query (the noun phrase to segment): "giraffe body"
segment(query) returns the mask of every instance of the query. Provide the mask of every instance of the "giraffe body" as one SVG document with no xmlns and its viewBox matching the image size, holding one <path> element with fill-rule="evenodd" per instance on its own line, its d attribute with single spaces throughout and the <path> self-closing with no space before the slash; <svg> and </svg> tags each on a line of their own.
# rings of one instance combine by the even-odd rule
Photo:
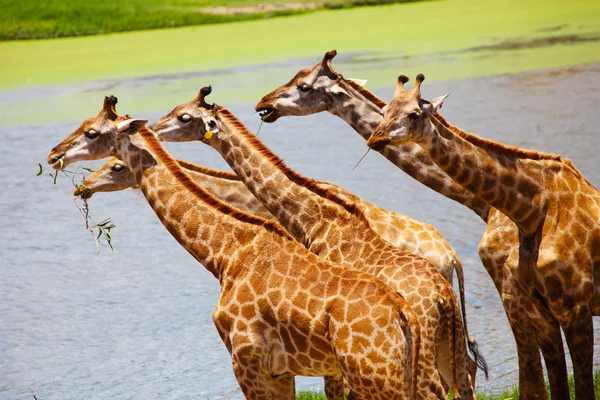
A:
<svg viewBox="0 0 600 400">
<path fill-rule="evenodd" d="M 178 107 L 153 125 L 157 131 L 166 141 L 203 140 L 218 151 L 247 186 L 296 239 L 312 252 L 330 261 L 373 274 L 402 295 L 416 312 L 422 330 L 417 395 L 422 398 L 447 398 L 439 377 L 436 365 L 439 343 L 446 342 L 451 363 L 445 375 L 446 381 L 452 385 L 458 398 L 475 398 L 467 369 L 467 359 L 464 332 L 457 301 L 449 284 L 426 259 L 398 250 L 377 236 L 369 227 L 367 221 L 356 206 L 341 199 L 332 191 L 320 188 L 320 184 L 297 174 L 285 166 L 282 161 L 252 135 L 231 112 L 221 107 L 206 105 L 202 90 L 198 97 L 191 102 Z M 188 124 L 176 128 L 182 119 L 182 113 L 204 122 L 205 126 Z"/>
<path fill-rule="evenodd" d="M 86 121 L 50 153 L 48 160 L 56 168 L 64 167 L 73 162 L 115 156 L 124 161 L 133 172 L 142 192 L 161 221 L 178 242 L 220 281 L 221 293 L 213 315 L 213 321 L 232 358 L 233 371 L 245 396 L 250 399 L 294 399 L 294 375 L 311 375 L 344 376 L 361 398 L 386 399 L 411 399 L 414 383 L 412 375 L 418 351 L 419 326 L 411 309 L 401 297 L 371 275 L 332 264 L 320 259 L 295 242 L 278 224 L 239 211 L 221 202 L 194 183 L 162 147 L 154 134 L 142 125 L 147 121 L 133 120 L 118 116 L 114 108 L 117 98 L 109 97 L 99 115 Z"/>
<path fill-rule="evenodd" d="M 428 152 L 432 160 L 459 184 L 507 216 L 518 228 L 518 246 L 514 246 L 507 259 L 513 279 L 549 324 L 537 328 L 548 331 L 537 338 L 548 365 L 550 360 L 564 358 L 564 354 L 553 354 L 551 339 L 561 341 L 556 321 L 564 332 L 574 365 L 576 393 L 577 399 L 593 399 L 593 338 L 592 315 L 599 313 L 597 307 L 600 291 L 594 283 L 596 272 L 600 270 L 600 192 L 587 181 L 570 161 L 559 156 L 520 149 L 477 137 L 450 125 L 436 112 L 446 95 L 425 103 L 420 97 L 420 84 L 424 79 L 424 75 L 417 76 L 417 83 L 411 91 L 405 91 L 402 86 L 409 79 L 400 75 L 398 88 L 383 120 L 367 143 L 371 147 L 379 148 L 388 144 L 398 144 L 410 141 L 417 143 Z M 563 367 L 565 361 L 560 361 L 558 375 L 550 376 L 552 394 L 559 399 L 568 395 Z M 561 353 L 563 348 L 554 344 L 554 349 Z"/>
</svg>

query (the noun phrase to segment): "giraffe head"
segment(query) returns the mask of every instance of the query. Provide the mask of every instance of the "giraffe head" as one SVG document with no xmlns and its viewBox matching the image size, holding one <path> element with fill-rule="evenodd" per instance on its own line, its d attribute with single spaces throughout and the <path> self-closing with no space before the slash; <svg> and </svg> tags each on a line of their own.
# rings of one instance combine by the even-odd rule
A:
<svg viewBox="0 0 600 400">
<path fill-rule="evenodd" d="M 205 99 L 212 91 L 211 86 L 202 88 L 196 97 L 191 101 L 176 107 L 168 114 L 161 118 L 151 126 L 152 130 L 165 141 L 174 142 L 200 141 L 214 148 L 218 148 L 221 139 L 230 134 L 229 130 L 223 130 L 220 114 L 224 109 L 216 104 L 208 104 Z"/>
<path fill-rule="evenodd" d="M 130 170 L 124 162 L 115 157 L 111 157 L 105 164 L 85 179 L 85 181 L 74 191 L 73 195 L 82 197 L 84 199 L 88 199 L 92 197 L 94 193 L 100 192 L 119 191 L 135 186 L 137 184 L 134 173 Z"/>
<path fill-rule="evenodd" d="M 218 131 L 215 121 L 209 117 L 216 106 L 206 102 L 205 97 L 209 95 L 212 90 L 211 86 L 207 86 L 202 88 L 196 96 L 190 102 L 179 105 L 170 112 L 151 125 L 151 129 L 164 140 L 170 142 L 205 141 Z"/>
<path fill-rule="evenodd" d="M 351 96 L 348 86 L 342 75 L 333 70 L 331 63 L 337 53 L 335 49 L 326 53 L 321 61 L 311 68 L 302 69 L 287 83 L 279 87 L 263 97 L 255 107 L 256 111 L 260 112 L 261 118 L 264 122 L 275 122 L 280 116 L 300 116 L 318 113 L 330 109 L 335 102 L 342 98 Z M 362 85 L 365 81 L 354 80 Z"/>
<path fill-rule="evenodd" d="M 383 110 L 384 114 L 384 118 L 367 142 L 368 147 L 378 150 L 388 145 L 400 145 L 410 141 L 415 141 L 434 130 L 429 118 L 431 115 L 437 112 L 443 101 L 448 95 L 440 96 L 430 102 L 421 98 L 421 94 L 420 87 L 425 78 L 423 74 L 419 74 L 416 78 L 416 85 L 410 90 L 406 90 L 403 85 L 408 82 L 409 78 L 404 75 L 398 77 L 397 87 L 392 100 Z"/>
<path fill-rule="evenodd" d="M 127 116 L 119 116 L 116 112 L 115 106 L 118 100 L 113 96 L 107 96 L 104 101 L 103 108 L 97 116 L 85 120 L 76 131 L 71 134 L 59 144 L 51 150 L 48 156 L 48 163 L 56 169 L 61 169 L 74 162 L 99 159 L 115 154 L 118 142 L 123 136 L 137 133 L 145 124 L 148 120 L 133 119 Z"/>
</svg>

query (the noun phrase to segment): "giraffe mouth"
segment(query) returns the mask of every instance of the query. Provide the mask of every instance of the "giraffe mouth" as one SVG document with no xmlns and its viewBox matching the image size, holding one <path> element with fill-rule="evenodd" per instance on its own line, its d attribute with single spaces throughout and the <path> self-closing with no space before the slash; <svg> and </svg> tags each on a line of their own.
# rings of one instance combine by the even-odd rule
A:
<svg viewBox="0 0 600 400">
<path fill-rule="evenodd" d="M 256 110 L 258 111 L 262 121 L 269 123 L 275 122 L 278 118 L 278 114 L 276 109 L 271 107 L 266 107 L 262 108 Z"/>
<path fill-rule="evenodd" d="M 49 156 L 48 158 L 48 162 L 54 170 L 62 170 L 64 166 L 65 162 L 65 155 L 63 154 L 61 155 Z"/>
<path fill-rule="evenodd" d="M 93 191 L 87 187 L 83 185 L 79 185 L 75 190 L 74 189 L 73 196 L 78 196 L 82 198 L 84 200 L 86 200 L 92 197 L 93 193 Z"/>
<path fill-rule="evenodd" d="M 391 143 L 391 139 L 390 138 L 375 134 L 372 134 L 368 140 L 367 141 L 367 146 L 372 149 L 378 151 L 384 148 L 389 144 Z"/>
</svg>

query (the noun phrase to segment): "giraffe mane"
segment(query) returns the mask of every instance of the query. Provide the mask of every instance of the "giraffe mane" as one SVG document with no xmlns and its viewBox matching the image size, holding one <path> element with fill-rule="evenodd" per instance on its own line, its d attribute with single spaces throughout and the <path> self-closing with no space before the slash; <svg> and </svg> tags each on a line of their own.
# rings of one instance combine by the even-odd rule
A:
<svg viewBox="0 0 600 400">
<path fill-rule="evenodd" d="M 362 95 L 368 100 L 372 102 L 377 106 L 382 108 L 388 104 L 383 100 L 378 97 L 370 91 L 357 83 L 350 80 L 344 80 L 347 84 L 357 91 Z"/>
<path fill-rule="evenodd" d="M 236 174 L 231 172 L 225 171 L 216 170 L 189 162 L 181 159 L 175 159 L 180 165 L 183 168 L 206 175 L 218 178 L 235 181 L 239 181 L 240 179 Z"/>
<path fill-rule="evenodd" d="M 196 183 L 183 171 L 178 163 L 170 154 L 166 152 L 153 132 L 144 126 L 139 132 L 140 136 L 143 138 L 150 148 L 153 154 L 173 175 L 179 183 L 183 185 L 186 189 L 203 202 L 220 212 L 240 221 L 263 227 L 268 231 L 275 233 L 287 239 L 294 240 L 278 223 L 261 218 L 239 210 L 219 200 Z"/>
<path fill-rule="evenodd" d="M 529 150 L 523 149 L 513 146 L 506 145 L 498 142 L 480 137 L 472 133 L 468 133 L 455 126 L 451 125 L 444 117 L 437 113 L 434 116 L 440 123 L 451 131 L 472 144 L 482 148 L 491 150 L 502 154 L 515 155 L 519 157 L 535 160 L 552 160 L 566 163 L 566 164 L 572 168 L 574 167 L 571 161 L 567 159 L 563 159 L 561 155 L 546 153 L 534 150 Z"/>
<path fill-rule="evenodd" d="M 227 109 L 219 106 L 218 111 L 221 117 L 224 119 L 236 129 L 258 150 L 260 154 L 282 172 L 293 182 L 342 207 L 348 212 L 362 221 L 371 230 L 371 225 L 361 210 L 355 204 L 346 201 L 327 188 L 322 188 L 317 185 L 320 183 L 328 183 L 323 181 L 317 181 L 311 178 L 305 177 L 288 167 L 281 158 L 274 153 L 251 133 L 236 116 Z"/>
</svg>

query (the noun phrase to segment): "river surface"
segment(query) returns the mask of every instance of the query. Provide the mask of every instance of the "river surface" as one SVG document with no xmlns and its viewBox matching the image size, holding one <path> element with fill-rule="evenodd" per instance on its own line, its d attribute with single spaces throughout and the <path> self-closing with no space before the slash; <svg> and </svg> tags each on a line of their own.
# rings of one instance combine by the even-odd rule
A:
<svg viewBox="0 0 600 400">
<path fill-rule="evenodd" d="M 110 216 L 116 225 L 112 233 L 115 251 L 103 246 L 96 255 L 94 244 L 71 197 L 72 183 L 60 175 L 55 186 L 46 174 L 37 178 L 38 162 L 44 163 L 49 150 L 101 107 L 102 98 L 99 94 L 92 114 L 81 114 L 77 121 L 0 127 L 0 146 L 6 156 L 11 155 L 0 175 L 0 216 L 0 399 L 30 399 L 33 391 L 40 400 L 91 399 L 237 399 L 242 397 L 232 373 L 229 356 L 210 319 L 219 293 L 218 282 L 179 245 L 162 226 L 140 193 L 134 190 L 98 194 L 90 200 L 90 213 L 97 222 Z M 477 255 L 477 245 L 485 226 L 472 212 L 417 183 L 378 154 L 371 152 L 354 172 L 352 167 L 366 150 L 365 142 L 341 120 L 326 113 L 302 118 L 287 118 L 262 127 L 259 137 L 297 171 L 305 175 L 339 184 L 376 204 L 433 224 L 457 250 L 464 264 L 469 329 L 490 365 L 490 380 L 477 376 L 478 390 L 494 392 L 517 384 L 517 358 L 513 339 L 498 295 Z M 423 94 L 427 99 L 451 92 L 443 110 L 449 121 L 469 131 L 516 146 L 560 153 L 571 159 L 593 185 L 600 186 L 600 171 L 597 160 L 600 129 L 600 63 L 563 69 L 491 77 L 424 83 Z M 199 143 L 179 143 L 166 146 L 175 156 L 210 167 L 227 169 L 217 152 Z M 255 132 L 260 123 L 251 103 L 236 104 L 232 102 L 227 105 Z M 56 88 L 24 89 L 19 96 L 46 96 L 50 108 L 54 93 L 65 94 Z M 198 87 L 179 85 L 177 94 L 183 102 L 193 97 Z M 298 388 L 322 388 L 320 378 L 298 378 Z M 595 365 L 600 366 L 600 321 L 595 321 Z M 106 92 L 127 96 L 127 81 L 123 81 Z M 394 87 L 375 90 L 383 99 L 390 99 Z M 11 102 L 16 92 L 0 93 L 0 102 Z M 139 116 L 155 119 L 169 110 Z M 119 104 L 119 112 L 127 113 L 126 105 Z M 85 164 L 95 168 L 102 163 Z"/>
</svg>

